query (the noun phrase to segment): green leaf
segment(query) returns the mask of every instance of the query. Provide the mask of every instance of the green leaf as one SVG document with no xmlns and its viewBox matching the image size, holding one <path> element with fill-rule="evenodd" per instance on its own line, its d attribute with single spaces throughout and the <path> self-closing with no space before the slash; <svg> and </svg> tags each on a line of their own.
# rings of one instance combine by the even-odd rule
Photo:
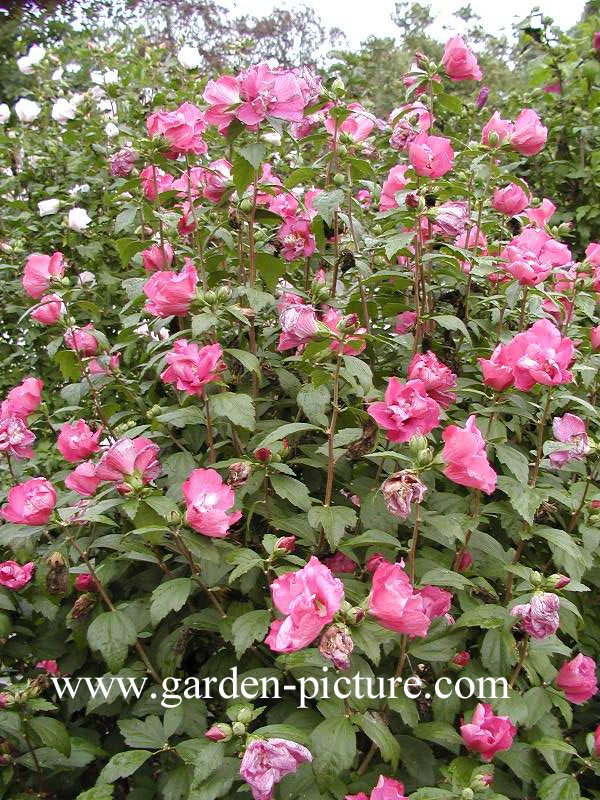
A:
<svg viewBox="0 0 600 800">
<path fill-rule="evenodd" d="M 264 145 L 258 142 L 254 142 L 242 147 L 237 148 L 237 152 L 249 163 L 252 165 L 255 170 L 259 170 L 264 159 L 266 150 Z"/>
<path fill-rule="evenodd" d="M 371 716 L 367 714 L 354 714 L 353 719 L 374 744 L 379 748 L 382 759 L 388 763 L 391 763 L 393 770 L 397 768 L 401 753 L 400 746 L 398 742 L 382 719 Z"/>
<path fill-rule="evenodd" d="M 472 627 L 477 626 L 483 628 L 500 628 L 504 626 L 512 620 L 507 610 L 502 606 L 487 604 L 486 605 L 475 607 L 465 612 L 455 623 L 457 627 Z"/>
<path fill-rule="evenodd" d="M 103 613 L 93 620 L 87 631 L 87 640 L 91 649 L 99 651 L 106 662 L 111 672 L 117 672 L 123 665 L 127 657 L 129 647 L 134 644 L 137 638 L 137 631 L 131 618 L 124 611 L 116 610 Z"/>
<path fill-rule="evenodd" d="M 138 216 L 138 208 L 134 204 L 123 209 L 117 216 L 115 220 L 115 224 L 114 233 L 117 234 L 124 230 L 132 229 L 137 224 Z"/>
<path fill-rule="evenodd" d="M 128 777 L 138 770 L 152 755 L 151 751 L 139 750 L 133 750 L 119 753 L 112 757 L 108 763 L 101 772 L 98 778 L 97 784 L 108 784 L 113 783 L 119 779 Z"/>
<path fill-rule="evenodd" d="M 458 752 L 463 740 L 454 727 L 445 722 L 434 721 L 421 723 L 415 728 L 413 732 L 416 737 L 424 740 L 433 742 L 442 746 L 453 752 Z"/>
<path fill-rule="evenodd" d="M 112 800 L 115 786 L 111 786 L 105 785 L 106 786 L 101 786 L 90 789 L 78 794 L 76 800 Z"/>
<path fill-rule="evenodd" d="M 467 342 L 471 343 L 470 335 L 462 320 L 455 316 L 446 314 L 442 315 L 437 315 L 433 317 L 433 320 L 437 322 L 444 329 L 452 331 L 458 331 L 463 334 Z"/>
<path fill-rule="evenodd" d="M 152 623 L 156 628 L 160 621 L 172 611 L 178 611 L 184 606 L 192 590 L 192 579 L 183 577 L 167 581 L 159 585 L 152 593 L 150 609 L 150 615 Z"/>
<path fill-rule="evenodd" d="M 254 404 L 249 394 L 225 392 L 220 394 L 211 395 L 209 400 L 211 412 L 215 419 L 225 418 L 234 425 L 249 430 L 253 430 L 255 426 L 255 413 Z"/>
<path fill-rule="evenodd" d="M 385 251 L 387 259 L 392 259 L 399 251 L 409 246 L 414 238 L 414 233 L 410 232 L 403 232 L 394 235 L 387 240 L 385 246 Z"/>
<path fill-rule="evenodd" d="M 271 617 L 270 613 L 265 610 L 254 610 L 243 615 L 235 620 L 232 625 L 233 642 L 236 652 L 237 657 L 239 660 L 246 650 L 256 641 L 263 642 L 269 628 Z"/>
<path fill-rule="evenodd" d="M 303 385 L 297 395 L 297 403 L 305 415 L 311 422 L 323 427 L 327 426 L 329 421 L 326 413 L 330 406 L 331 398 L 329 390 L 325 385 L 314 387 L 310 384 Z"/>
<path fill-rule="evenodd" d="M 357 518 L 357 514 L 353 509 L 342 506 L 318 506 L 310 509 L 308 516 L 308 521 L 311 526 L 317 530 L 323 528 L 326 539 L 332 549 L 336 549 L 344 535 L 346 528 L 352 528 L 356 526 Z"/>
<path fill-rule="evenodd" d="M 508 468 L 515 478 L 523 484 L 527 485 L 529 478 L 529 467 L 528 460 L 524 454 L 509 445 L 503 444 L 496 444 L 495 449 L 496 455 L 499 461 Z"/>
<path fill-rule="evenodd" d="M 473 582 L 461 574 L 442 568 L 429 570 L 421 577 L 420 581 L 421 585 L 449 586 L 458 589 L 463 589 L 468 586 L 473 586 Z"/>
<path fill-rule="evenodd" d="M 497 484 L 499 489 L 505 493 L 509 498 L 513 507 L 528 524 L 533 524 L 535 514 L 540 505 L 547 500 L 549 494 L 546 490 L 529 487 L 526 483 L 524 484 L 511 477 L 500 475 Z"/>
<path fill-rule="evenodd" d="M 234 152 L 232 159 L 232 181 L 238 193 L 242 196 L 254 179 L 255 171 L 251 163 L 237 152 Z"/>
<path fill-rule="evenodd" d="M 574 776 L 563 773 L 556 774 L 547 776 L 541 783 L 538 790 L 538 795 L 541 800 L 578 800 L 581 796 L 578 780 Z"/>
<path fill-rule="evenodd" d="M 159 717 L 153 715 L 142 719 L 127 719 L 118 721 L 118 725 L 127 745 L 132 748 L 147 748 L 153 750 L 160 750 L 167 741 L 163 725 Z"/>
<path fill-rule="evenodd" d="M 260 363 L 258 359 L 254 354 L 247 351 L 231 348 L 227 348 L 224 352 L 232 356 L 240 362 L 248 371 L 260 374 Z"/>
<path fill-rule="evenodd" d="M 153 243 L 137 239 L 127 238 L 115 240 L 114 245 L 119 255 L 121 262 L 124 267 L 127 267 L 134 255 L 143 250 Z"/>
<path fill-rule="evenodd" d="M 29 722 L 29 726 L 45 746 L 52 748 L 68 758 L 71 753 L 71 742 L 69 734 L 64 724 L 58 720 L 48 717 L 39 716 L 34 718 Z"/>
<path fill-rule="evenodd" d="M 349 720 L 344 717 L 338 717 L 325 720 L 316 727 L 312 733 L 311 738 L 312 745 L 311 750 L 314 755 L 313 766 L 316 777 L 326 784 L 329 780 L 338 777 L 340 773 L 351 768 L 356 752 L 356 739 L 353 727 Z"/>
<path fill-rule="evenodd" d="M 515 651 L 515 639 L 511 632 L 505 629 L 492 628 L 494 629 L 488 629 L 483 639 L 480 652 L 482 664 L 488 671 L 492 675 L 502 675 L 506 674 L 515 659 L 514 655 Z"/>
<path fill-rule="evenodd" d="M 328 226 L 332 224 L 334 212 L 340 207 L 344 200 L 345 194 L 340 188 L 334 190 L 320 193 L 315 199 L 313 204 L 319 215 Z"/>
<path fill-rule="evenodd" d="M 291 423 L 287 424 L 283 424 L 272 431 L 259 443 L 258 447 L 265 447 L 276 442 L 281 441 L 285 438 L 293 434 L 310 430 L 321 430 L 316 425 L 305 423 Z"/>
<path fill-rule="evenodd" d="M 283 498 L 304 511 L 308 511 L 311 508 L 312 504 L 307 486 L 295 478 L 289 476 L 277 474 L 271 474 L 269 478 L 273 489 L 278 496 Z"/>
</svg>

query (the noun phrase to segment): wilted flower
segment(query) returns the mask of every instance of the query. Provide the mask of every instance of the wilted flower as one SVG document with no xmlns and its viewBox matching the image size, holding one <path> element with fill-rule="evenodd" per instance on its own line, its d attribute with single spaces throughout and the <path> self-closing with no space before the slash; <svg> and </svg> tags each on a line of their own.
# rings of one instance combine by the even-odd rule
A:
<svg viewBox="0 0 600 800">
<path fill-rule="evenodd" d="M 240 775 L 248 783 L 252 790 L 253 800 L 271 800 L 274 788 L 286 775 L 296 772 L 301 763 L 312 762 L 312 755 L 308 749 L 294 742 L 279 738 L 269 739 L 251 739 L 244 754 L 240 768 Z"/>
<path fill-rule="evenodd" d="M 388 511 L 401 519 L 406 519 L 410 514 L 413 502 L 419 505 L 422 501 L 427 489 L 416 473 L 406 470 L 402 470 L 388 477 L 380 487 L 385 500 Z"/>
<path fill-rule="evenodd" d="M 109 171 L 112 176 L 125 177 L 130 174 L 137 158 L 137 153 L 130 147 L 123 147 L 111 156 L 109 160 Z"/>
<path fill-rule="evenodd" d="M 319 643 L 319 651 L 323 657 L 331 661 L 337 670 L 347 670 L 350 665 L 350 657 L 354 648 L 354 644 L 348 627 L 340 623 L 336 623 L 328 627 L 323 633 Z"/>
<path fill-rule="evenodd" d="M 559 618 L 560 598 L 552 593 L 542 592 L 544 593 L 534 593 L 529 603 L 516 605 L 509 611 L 512 616 L 521 617 L 523 629 L 535 639 L 542 639 L 556 632 L 559 626 Z"/>
<path fill-rule="evenodd" d="M 231 464 L 228 469 L 227 483 L 234 489 L 244 485 L 248 480 L 251 474 L 252 469 L 250 463 L 242 461 L 238 461 Z"/>
</svg>

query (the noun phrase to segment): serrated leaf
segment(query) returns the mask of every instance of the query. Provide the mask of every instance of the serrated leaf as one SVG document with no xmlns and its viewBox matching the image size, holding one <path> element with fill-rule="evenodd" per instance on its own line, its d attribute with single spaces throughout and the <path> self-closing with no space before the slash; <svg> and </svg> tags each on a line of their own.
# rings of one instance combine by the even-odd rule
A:
<svg viewBox="0 0 600 800">
<path fill-rule="evenodd" d="M 318 506 L 310 509 L 308 516 L 309 525 L 318 530 L 322 527 L 326 539 L 332 549 L 336 549 L 343 537 L 346 529 L 356 527 L 357 515 L 353 509 L 342 506 Z"/>
<path fill-rule="evenodd" d="M 152 624 L 156 627 L 162 619 L 171 612 L 180 610 L 185 604 L 192 590 L 192 579 L 183 577 L 167 581 L 159 585 L 152 593 L 150 608 L 150 615 Z"/>
<path fill-rule="evenodd" d="M 240 393 L 223 392 L 215 395 L 211 395 L 209 400 L 211 412 L 215 419 L 224 418 L 236 426 L 249 430 L 253 430 L 255 426 L 255 411 L 254 404 L 250 396 L 246 394 Z"/>
<path fill-rule="evenodd" d="M 106 662 L 111 672 L 117 672 L 123 665 L 127 656 L 130 646 L 135 643 L 137 636 L 136 628 L 131 618 L 124 611 L 116 610 L 103 613 L 93 620 L 87 631 L 87 640 L 91 649 L 99 651 Z"/>
<path fill-rule="evenodd" d="M 266 635 L 270 625 L 271 617 L 270 613 L 265 610 L 254 610 L 243 615 L 235 620 L 232 625 L 233 642 L 238 660 L 242 656 L 247 649 L 256 641 L 262 642 Z"/>
<path fill-rule="evenodd" d="M 400 746 L 398 742 L 382 719 L 374 717 L 368 714 L 354 714 L 353 719 L 374 744 L 379 748 L 382 759 L 391 764 L 394 771 L 398 764 L 401 753 Z"/>
<path fill-rule="evenodd" d="M 42 743 L 46 746 L 52 748 L 68 758 L 71 753 L 71 742 L 69 734 L 64 724 L 58 720 L 51 717 L 38 716 L 33 718 L 28 724 L 30 729 L 33 730 Z"/>
<path fill-rule="evenodd" d="M 139 750 L 132 750 L 119 753 L 112 757 L 108 763 L 101 772 L 98 778 L 97 784 L 110 784 L 122 778 L 128 777 L 138 770 L 152 755 L 151 751 Z"/>
<path fill-rule="evenodd" d="M 312 503 L 307 486 L 295 478 L 285 475 L 275 474 L 271 474 L 269 479 L 272 487 L 276 494 L 304 511 L 310 510 Z"/>
</svg>

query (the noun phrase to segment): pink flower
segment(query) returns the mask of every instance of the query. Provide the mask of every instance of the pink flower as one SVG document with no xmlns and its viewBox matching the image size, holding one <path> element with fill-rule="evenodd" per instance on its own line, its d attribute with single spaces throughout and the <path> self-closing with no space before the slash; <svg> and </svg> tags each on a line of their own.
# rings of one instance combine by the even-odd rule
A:
<svg viewBox="0 0 600 800">
<path fill-rule="evenodd" d="M 0 407 L 0 417 L 18 416 L 26 422 L 29 415 L 38 409 L 41 402 L 41 394 L 44 384 L 41 379 L 33 378 L 25 378 L 20 385 L 10 390 L 6 398 L 2 403 Z"/>
<path fill-rule="evenodd" d="M 521 213 L 528 205 L 530 201 L 530 196 L 525 192 L 521 186 L 511 183 L 504 187 L 495 191 L 493 197 L 492 204 L 495 209 L 501 213 L 511 217 Z"/>
<path fill-rule="evenodd" d="M 477 110 L 481 110 L 487 103 L 490 93 L 490 88 L 487 86 L 483 86 L 480 90 L 477 96 L 475 105 L 476 105 Z"/>
<path fill-rule="evenodd" d="M 355 198 L 358 203 L 362 208 L 367 209 L 371 207 L 373 199 L 371 192 L 365 189 L 361 189 L 356 194 Z"/>
<path fill-rule="evenodd" d="M 476 57 L 466 45 L 460 35 L 450 39 L 446 44 L 442 60 L 442 64 L 448 76 L 454 81 L 474 80 L 479 81 L 482 77 L 482 72 L 478 64 Z"/>
<path fill-rule="evenodd" d="M 109 157 L 109 171 L 112 177 L 127 177 L 131 172 L 138 157 L 136 152 L 131 147 L 124 147 Z"/>
<path fill-rule="evenodd" d="M 413 502 L 420 505 L 428 489 L 414 472 L 403 470 L 389 476 L 382 484 L 381 489 L 388 512 L 401 519 L 407 519 L 410 514 Z"/>
<path fill-rule="evenodd" d="M 221 372 L 226 368 L 222 360 L 223 351 L 220 344 L 213 344 L 200 347 L 194 342 L 189 342 L 185 339 L 180 339 L 174 343 L 173 350 L 167 354 L 166 359 L 169 366 L 161 373 L 161 380 L 168 384 L 175 384 L 176 388 L 191 395 L 201 396 L 206 385 L 210 382 L 218 380 Z"/>
<path fill-rule="evenodd" d="M 149 165 L 142 170 L 139 175 L 143 191 L 145 196 L 149 201 L 153 202 L 158 199 L 158 195 L 172 189 L 174 181 L 173 177 L 154 165 Z"/>
<path fill-rule="evenodd" d="M 566 698 L 569 702 L 579 705 L 584 703 L 596 694 L 598 690 L 596 671 L 597 667 L 594 659 L 579 653 L 575 658 L 563 664 L 556 677 L 555 682 L 558 687 L 563 690 Z"/>
<path fill-rule="evenodd" d="M 164 241 L 164 244 L 155 244 L 150 248 L 142 251 L 143 266 L 146 271 L 150 272 L 154 272 L 158 270 L 167 270 L 171 267 L 174 255 L 173 249 L 170 243 Z"/>
<path fill-rule="evenodd" d="M 175 159 L 181 155 L 190 154 L 200 155 L 206 153 L 208 148 L 202 137 L 206 127 L 203 112 L 196 106 L 188 102 L 185 102 L 174 111 L 160 111 L 150 115 L 147 120 L 148 135 L 152 138 L 159 136 L 167 140 L 169 148 L 165 156 Z"/>
<path fill-rule="evenodd" d="M 408 380 L 420 380 L 424 385 L 427 395 L 438 403 L 442 408 L 447 409 L 456 399 L 456 394 L 450 390 L 456 386 L 457 376 L 446 365 L 442 363 L 432 351 L 428 351 L 422 354 L 416 353 L 413 357 L 408 368 Z"/>
<path fill-rule="evenodd" d="M 204 178 L 205 184 L 202 193 L 205 198 L 214 203 L 218 203 L 222 198 L 232 180 L 232 163 L 225 159 L 220 159 L 210 163 L 204 172 Z"/>
<path fill-rule="evenodd" d="M 363 792 L 361 792 L 355 795 L 346 795 L 344 799 L 345 800 L 369 800 L 369 796 Z"/>
<path fill-rule="evenodd" d="M 434 224 L 433 229 L 434 233 L 439 233 L 444 236 L 455 237 L 463 233 L 468 217 L 468 207 L 466 203 L 462 202 L 447 201 L 437 208 L 434 215 Z"/>
<path fill-rule="evenodd" d="M 65 459 L 71 463 L 75 463 L 82 460 L 95 453 L 100 449 L 98 442 L 102 432 L 102 426 L 94 434 L 82 418 L 73 425 L 69 423 L 64 423 L 57 440 L 57 447 Z"/>
<path fill-rule="evenodd" d="M 409 181 L 405 176 L 408 166 L 399 165 L 392 168 L 389 172 L 386 179 L 383 184 L 381 193 L 379 209 L 382 212 L 398 207 L 395 194 L 405 188 Z"/>
<path fill-rule="evenodd" d="M 0 514 L 5 520 L 19 524 L 35 526 L 45 525 L 49 520 L 56 503 L 56 492 L 51 482 L 42 477 L 30 479 L 13 487 L 8 491 L 7 503 L 2 507 Z"/>
<path fill-rule="evenodd" d="M 563 450 L 554 450 L 549 453 L 549 458 L 553 466 L 561 467 L 571 460 L 583 460 L 590 449 L 586 426 L 583 420 L 575 414 L 567 413 L 562 417 L 555 417 L 553 421 L 553 431 L 555 438 L 560 442 L 567 443 L 571 446 Z"/>
<path fill-rule="evenodd" d="M 442 437 L 444 442 L 442 457 L 446 464 L 444 473 L 450 480 L 461 485 L 482 490 L 486 494 L 490 494 L 495 490 L 497 479 L 497 474 L 490 465 L 486 453 L 486 446 L 483 437 L 475 424 L 475 416 L 471 415 L 468 419 L 464 429 L 452 424 L 443 431 Z"/>
<path fill-rule="evenodd" d="M 536 208 L 527 208 L 525 212 L 530 222 L 540 228 L 544 228 L 551 218 L 556 210 L 556 206 L 547 198 L 544 198 L 540 206 Z"/>
<path fill-rule="evenodd" d="M 427 395 L 425 384 L 420 380 L 410 380 L 406 383 L 402 383 L 397 377 L 391 377 L 385 393 L 384 400 L 370 404 L 367 410 L 380 427 L 384 429 L 389 440 L 395 442 L 407 442 L 414 436 L 427 434 L 439 425 L 440 419 L 440 409 L 438 403 Z"/>
<path fill-rule="evenodd" d="M 282 330 L 277 348 L 278 352 L 304 345 L 311 341 L 318 331 L 317 319 L 315 310 L 312 306 L 299 303 L 293 303 L 285 306 L 279 314 L 279 319 Z"/>
<path fill-rule="evenodd" d="M 466 549 L 461 552 L 460 560 L 458 565 L 458 569 L 461 573 L 467 571 L 473 565 L 473 560 L 470 550 Z"/>
<path fill-rule="evenodd" d="M 481 754 L 484 761 L 490 761 L 496 753 L 510 749 L 517 731 L 508 716 L 497 716 L 493 714 L 492 707 L 486 703 L 479 703 L 474 710 L 470 723 L 463 723 L 460 727 L 460 733 L 467 747 L 471 750 Z"/>
<path fill-rule="evenodd" d="M 383 561 L 374 572 L 371 594 L 369 596 L 369 610 L 373 617 L 384 627 L 399 633 L 422 637 L 426 636 L 431 620 L 424 609 L 424 601 L 420 593 L 414 589 L 406 573 L 400 564 Z"/>
<path fill-rule="evenodd" d="M 313 556 L 301 570 L 286 573 L 274 581 L 270 586 L 274 605 L 281 614 L 285 615 L 285 619 L 273 621 L 265 642 L 274 652 L 292 652 L 308 647 L 325 626 L 332 622 L 334 616 L 340 608 L 344 592 L 343 584 L 339 579 L 334 577 L 330 569 Z"/>
<path fill-rule="evenodd" d="M 356 143 L 360 143 L 368 138 L 376 124 L 374 116 L 365 110 L 363 106 L 357 102 L 348 104 L 348 108 L 352 113 L 340 123 L 335 120 L 332 116 L 328 116 L 325 122 L 325 127 L 329 134 L 334 135 L 337 127 L 337 134 L 343 133 L 350 137 Z"/>
<path fill-rule="evenodd" d="M 101 482 L 101 478 L 98 477 L 95 464 L 90 460 L 80 464 L 69 474 L 65 480 L 65 486 L 75 492 L 84 497 L 88 497 L 94 494 L 98 486 Z"/>
<path fill-rule="evenodd" d="M 34 562 L 29 562 L 22 566 L 14 561 L 11 560 L 0 563 L 0 586 L 16 591 L 21 589 L 31 581 L 35 567 Z"/>
<path fill-rule="evenodd" d="M 99 345 L 94 333 L 94 326 L 89 322 L 87 325 L 81 328 L 71 327 L 66 331 L 63 338 L 65 343 L 68 348 L 76 352 L 83 357 L 91 357 L 97 355 L 99 349 Z"/>
<path fill-rule="evenodd" d="M 343 355 L 357 355 L 363 352 L 366 347 L 366 342 L 365 337 L 367 330 L 363 327 L 357 327 L 355 333 L 350 335 L 346 334 L 344 340 Z M 333 332 L 339 336 L 339 331 L 338 324 L 343 321 L 346 322 L 351 322 L 350 316 L 345 316 L 337 309 L 329 307 L 323 317 L 322 322 Z M 338 352 L 340 348 L 340 342 L 334 340 L 331 344 L 331 351 Z M 357 315 L 350 315 L 354 317 Z"/>
<path fill-rule="evenodd" d="M 596 51 L 596 52 L 600 53 L 600 31 L 598 31 L 594 33 L 593 40 L 593 47 Z"/>
<path fill-rule="evenodd" d="M 367 560 L 365 565 L 368 572 L 373 575 L 376 570 L 381 563 L 391 563 L 386 560 L 382 554 L 378 553 L 373 553 Z"/>
<path fill-rule="evenodd" d="M 51 675 L 55 676 L 60 675 L 60 671 L 56 660 L 39 660 L 35 665 L 36 668 L 41 669 Z"/>
<path fill-rule="evenodd" d="M 253 800 L 271 800 L 274 788 L 286 775 L 296 772 L 301 763 L 312 762 L 312 755 L 308 749 L 294 742 L 279 738 L 263 739 L 252 738 L 245 751 L 240 768 L 240 775 L 248 783 L 252 792 Z"/>
<path fill-rule="evenodd" d="M 568 368 L 574 360 L 574 346 L 572 340 L 562 336 L 557 327 L 547 319 L 539 320 L 527 331 L 516 335 L 506 347 L 506 356 L 512 367 L 515 388 L 528 392 L 537 383 L 549 386 L 572 382 L 572 375 Z"/>
<path fill-rule="evenodd" d="M 299 258 L 307 258 L 312 255 L 315 250 L 316 244 L 315 239 L 311 231 L 309 221 L 302 218 L 287 218 L 278 230 L 278 237 L 282 244 L 282 254 L 286 261 L 292 261 Z"/>
<path fill-rule="evenodd" d="M 237 118 L 247 126 L 252 127 L 260 123 L 268 116 L 280 119 L 297 122 L 301 121 L 305 104 L 302 88 L 297 76 L 292 70 L 284 70 L 280 68 L 272 69 L 266 62 L 246 69 L 238 76 L 242 103 L 236 111 Z"/>
<path fill-rule="evenodd" d="M 232 733 L 230 726 L 222 723 L 218 723 L 212 725 L 206 732 L 204 736 L 208 739 L 215 742 L 224 741 L 228 741 L 231 739 Z"/>
<path fill-rule="evenodd" d="M 59 280 L 63 277 L 66 266 L 61 252 L 55 252 L 51 256 L 37 253 L 34 253 L 29 256 L 26 262 L 22 279 L 23 285 L 26 291 L 32 298 L 37 299 L 41 297 L 51 286 L 55 282 Z"/>
<path fill-rule="evenodd" d="M 4 417 L 0 416 L 0 454 L 4 454 L 9 457 L 12 456 L 18 459 L 32 458 L 34 454 L 31 444 L 36 440 L 35 433 L 28 429 L 23 419 L 17 416 Z"/>
<path fill-rule="evenodd" d="M 198 278 L 196 269 L 190 259 L 186 258 L 184 267 L 180 273 L 169 271 L 159 271 L 153 274 L 144 284 L 143 291 L 147 298 L 146 309 L 152 314 L 159 317 L 166 317 L 171 315 L 180 316 L 186 316 L 196 295 L 196 287 Z"/>
<path fill-rule="evenodd" d="M 47 325 L 54 324 L 60 320 L 64 315 L 66 311 L 65 306 L 60 296 L 56 294 L 49 294 L 42 297 L 38 306 L 31 312 L 31 316 L 37 321 Z"/>
<path fill-rule="evenodd" d="M 112 482 L 117 484 L 117 490 L 122 493 L 127 493 L 138 486 L 146 484 L 156 479 L 162 470 L 157 457 L 160 451 L 159 447 L 150 440 L 144 437 L 138 437 L 133 439 L 119 439 L 103 454 L 96 468 L 96 476 L 99 480 Z"/>
<path fill-rule="evenodd" d="M 410 164 L 418 175 L 434 179 L 442 176 L 452 169 L 454 161 L 454 152 L 449 139 L 436 136 L 430 136 L 426 133 L 422 133 L 409 145 L 408 152 Z"/>
<path fill-rule="evenodd" d="M 492 132 L 498 136 L 498 144 L 502 144 L 505 140 L 511 136 L 514 127 L 511 121 L 502 119 L 498 111 L 496 111 L 482 129 L 482 142 L 487 145 L 490 145 L 489 137 Z"/>
<path fill-rule="evenodd" d="M 587 262 L 596 267 L 600 267 L 600 243 L 593 242 L 588 245 L 585 252 Z"/>
<path fill-rule="evenodd" d="M 560 599 L 556 594 L 544 592 L 542 593 L 534 593 L 529 603 L 515 605 L 510 611 L 511 616 L 521 617 L 523 629 L 534 638 L 540 640 L 555 633 L 559 626 L 559 617 Z"/>
<path fill-rule="evenodd" d="M 97 358 L 91 359 L 88 363 L 88 370 L 90 374 L 101 374 L 105 375 L 118 370 L 120 361 L 120 352 L 112 355 L 105 354 Z"/>
<path fill-rule="evenodd" d="M 356 562 L 340 551 L 337 551 L 334 555 L 327 558 L 323 562 L 332 572 L 337 573 L 353 574 L 356 570 L 357 566 Z"/>
<path fill-rule="evenodd" d="M 494 350 L 490 359 L 479 358 L 478 362 L 482 371 L 484 384 L 500 392 L 512 385 L 514 379 L 512 369 L 512 364 L 508 356 L 507 347 L 503 344 L 499 344 Z"/>
<path fill-rule="evenodd" d="M 343 624 L 333 624 L 326 629 L 323 634 L 319 643 L 319 651 L 322 656 L 333 663 L 334 667 L 338 670 L 347 670 L 351 662 L 350 656 L 354 648 L 354 644 L 350 634 L 350 630 Z"/>
<path fill-rule="evenodd" d="M 183 484 L 182 488 L 186 503 L 186 521 L 194 530 L 204 535 L 215 538 L 224 538 L 228 533 L 231 526 L 240 520 L 242 515 L 239 511 L 229 512 L 235 502 L 235 494 L 231 487 L 224 483 L 217 470 L 200 468 L 194 470 Z"/>
<path fill-rule="evenodd" d="M 202 96 L 209 106 L 205 113 L 205 119 L 208 124 L 217 125 L 221 133 L 226 133 L 231 121 L 236 117 L 236 112 L 230 107 L 238 105 L 241 101 L 239 82 L 237 78 L 230 76 L 222 76 L 215 80 L 209 80 Z"/>
<path fill-rule="evenodd" d="M 370 796 L 370 800 L 409 800 L 404 794 L 404 785 L 400 782 L 392 778 L 381 775 L 377 784 L 372 791 Z"/>
<path fill-rule="evenodd" d="M 503 266 L 504 270 L 519 280 L 522 285 L 532 286 L 544 281 L 555 267 L 563 267 L 571 262 L 572 256 L 568 247 L 552 238 L 545 230 L 527 227 L 504 248 L 501 255 L 508 263 Z"/>
<path fill-rule="evenodd" d="M 96 591 L 97 587 L 97 583 L 96 582 L 90 573 L 86 572 L 87 573 L 82 573 L 77 576 L 74 584 L 76 591 L 83 593 L 92 592 Z"/>
<path fill-rule="evenodd" d="M 600 347 L 600 325 L 593 327 L 590 331 L 590 341 L 591 345 L 594 350 L 598 350 Z"/>
<path fill-rule="evenodd" d="M 412 311 L 403 311 L 396 317 L 395 332 L 401 335 L 410 332 L 415 324 L 417 316 L 416 312 Z"/>
<path fill-rule="evenodd" d="M 519 114 L 515 122 L 510 138 L 510 144 L 513 149 L 522 155 L 527 156 L 532 156 L 540 152 L 543 148 L 547 140 L 548 130 L 541 122 L 536 112 L 531 109 L 524 109 Z"/>
<path fill-rule="evenodd" d="M 448 614 L 452 601 L 452 593 L 435 586 L 425 586 L 424 588 L 416 590 L 423 601 L 423 608 L 424 612 L 431 620 L 435 618 L 445 616 L 448 620 L 452 625 L 454 621 Z"/>
</svg>

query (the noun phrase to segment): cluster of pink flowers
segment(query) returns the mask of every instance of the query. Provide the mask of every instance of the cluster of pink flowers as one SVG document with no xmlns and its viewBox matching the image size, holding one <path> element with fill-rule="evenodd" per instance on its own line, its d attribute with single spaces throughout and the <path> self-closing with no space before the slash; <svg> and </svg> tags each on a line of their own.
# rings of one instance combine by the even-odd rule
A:
<svg viewBox="0 0 600 800">
<path fill-rule="evenodd" d="M 572 256 L 568 247 L 552 238 L 545 230 L 532 227 L 526 228 L 505 247 L 501 254 L 507 263 L 503 265 L 503 269 L 525 286 L 533 286 L 546 280 L 554 268 L 565 267 L 571 262 Z"/>
</svg>

